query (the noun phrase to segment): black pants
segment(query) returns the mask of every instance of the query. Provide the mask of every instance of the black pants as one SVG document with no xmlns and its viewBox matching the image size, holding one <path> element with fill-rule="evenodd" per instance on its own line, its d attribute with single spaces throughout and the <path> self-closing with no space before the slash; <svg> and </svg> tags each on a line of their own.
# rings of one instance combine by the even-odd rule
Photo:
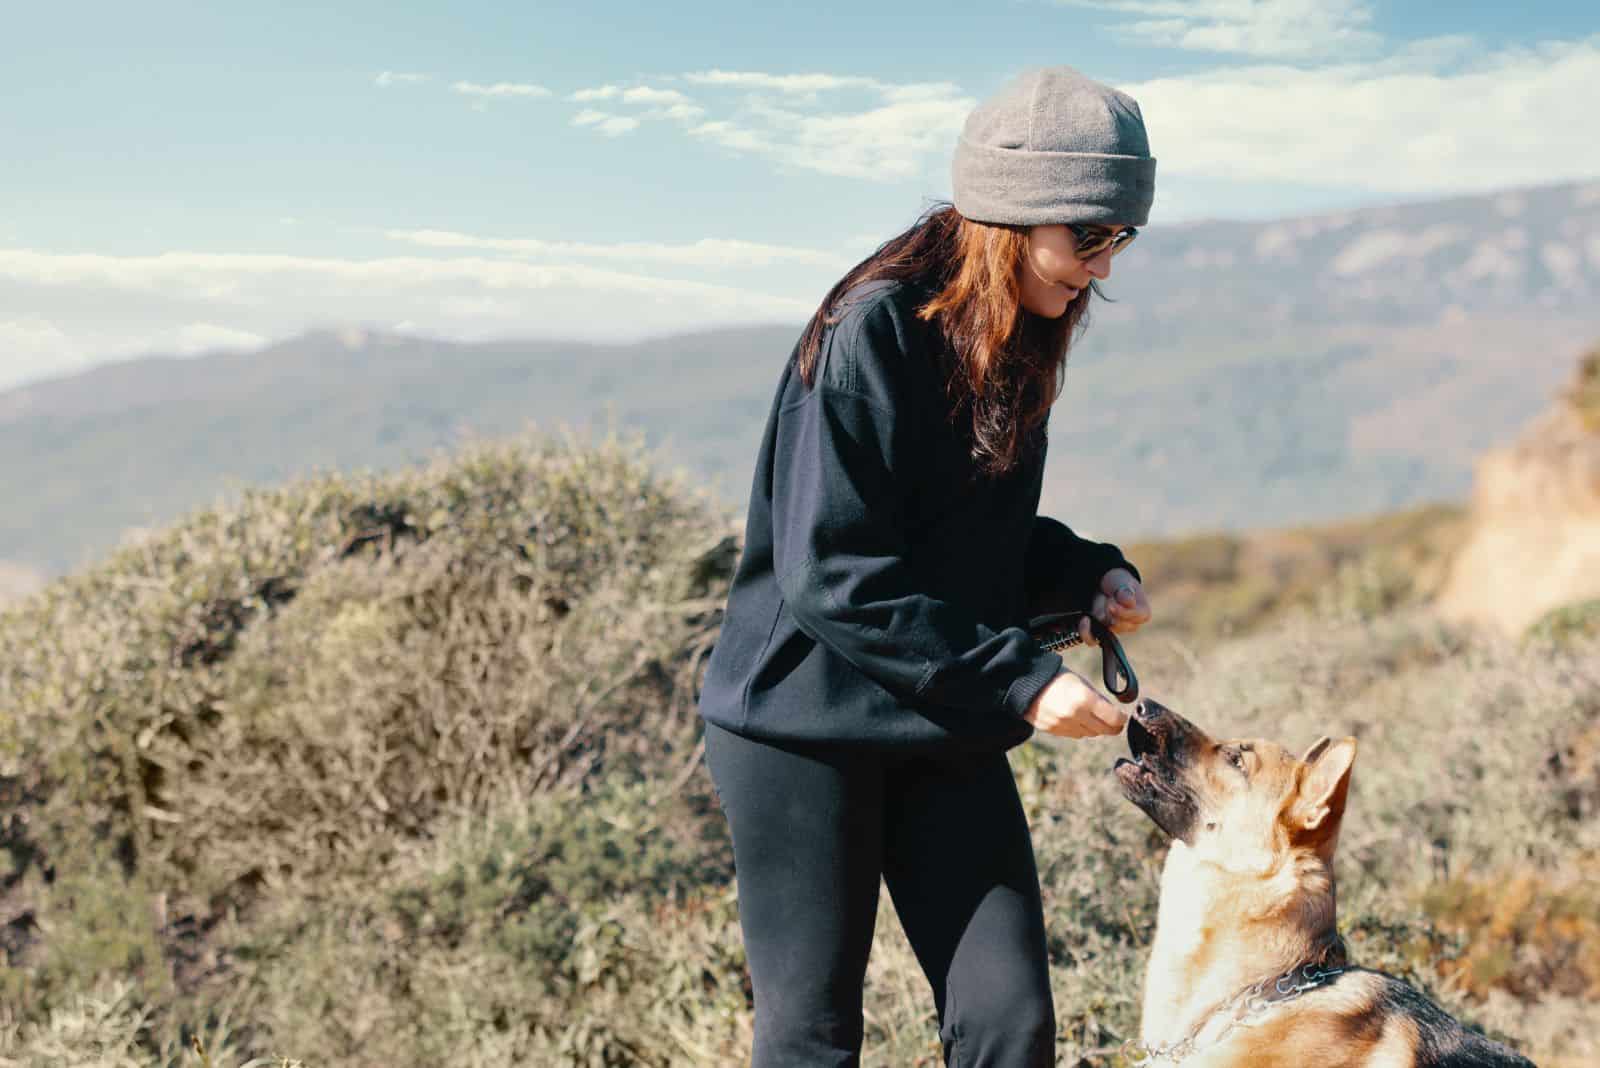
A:
<svg viewBox="0 0 1600 1068">
<path fill-rule="evenodd" d="M 1053 1065 L 1055 1020 L 1049 983 L 1042 912 L 1031 840 L 1009 765 L 1003 753 L 948 761 L 839 748 L 780 747 L 758 743 L 707 723 L 706 760 L 733 834 L 741 924 L 755 996 L 754 1068 L 858 1066 L 863 1035 L 862 990 L 882 876 L 934 996 L 947 1065 L 1017 1068 Z"/>
</svg>

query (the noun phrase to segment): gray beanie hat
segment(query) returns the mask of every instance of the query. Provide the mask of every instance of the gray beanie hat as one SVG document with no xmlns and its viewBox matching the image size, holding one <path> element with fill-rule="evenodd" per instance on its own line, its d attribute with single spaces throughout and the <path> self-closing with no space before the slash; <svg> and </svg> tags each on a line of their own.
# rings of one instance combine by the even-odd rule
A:
<svg viewBox="0 0 1600 1068">
<path fill-rule="evenodd" d="M 957 144 L 952 165 L 954 205 L 963 216 L 976 221 L 1030 225 L 1076 222 L 1144 225 L 1153 200 L 1155 167 L 1140 110 L 1133 98 L 1092 80 L 1067 66 L 1028 70 L 970 113 Z"/>
</svg>

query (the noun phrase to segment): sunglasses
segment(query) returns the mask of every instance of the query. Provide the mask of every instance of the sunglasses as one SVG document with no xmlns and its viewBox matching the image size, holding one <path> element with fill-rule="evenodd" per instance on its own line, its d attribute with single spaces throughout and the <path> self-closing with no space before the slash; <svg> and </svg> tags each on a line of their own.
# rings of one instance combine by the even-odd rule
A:
<svg viewBox="0 0 1600 1068">
<path fill-rule="evenodd" d="M 1130 225 L 1115 230 L 1105 227 L 1071 223 L 1066 223 L 1067 228 L 1071 231 L 1077 242 L 1074 252 L 1081 259 L 1089 259 L 1109 248 L 1113 257 L 1137 237 L 1139 231 Z"/>
</svg>

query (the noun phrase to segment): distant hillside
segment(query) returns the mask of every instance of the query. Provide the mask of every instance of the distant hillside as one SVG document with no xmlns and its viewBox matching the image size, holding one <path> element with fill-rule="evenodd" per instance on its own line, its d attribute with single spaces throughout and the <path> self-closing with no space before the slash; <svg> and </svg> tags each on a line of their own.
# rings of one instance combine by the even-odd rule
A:
<svg viewBox="0 0 1600 1068">
<path fill-rule="evenodd" d="M 114 545 L 128 527 L 156 527 L 243 484 L 271 484 L 310 470 L 386 469 L 418 460 L 469 435 L 498 436 L 522 430 L 527 424 L 606 423 L 608 404 L 619 428 L 642 429 L 671 444 L 674 457 L 704 473 L 753 461 L 753 429 L 765 407 L 768 374 L 792 345 L 793 328 L 740 328 L 665 339 L 646 346 L 600 346 L 569 342 L 514 342 L 472 345 L 359 331 L 321 331 L 255 352 L 186 359 L 148 357 L 0 394 L 0 498 L 19 505 L 0 512 L 0 558 L 10 557 L 59 573 Z"/>
<path fill-rule="evenodd" d="M 1045 507 L 1093 533 L 1122 538 L 1306 523 L 1467 496 L 1475 456 L 1512 438 L 1566 379 L 1578 354 L 1600 336 L 1600 182 L 1258 223 L 1217 222 L 1152 228 L 1116 263 L 1109 293 L 1073 356 L 1066 393 L 1054 413 Z M 243 483 L 274 482 L 314 468 L 392 467 L 453 443 L 462 434 L 498 435 L 562 421 L 638 428 L 732 505 L 742 503 L 773 382 L 799 331 L 798 324 L 698 332 L 625 347 L 542 340 L 463 344 L 355 330 L 317 331 L 252 353 L 136 360 L 0 394 L 0 498 L 15 504 L 0 515 L 0 556 L 59 573 L 107 550 L 127 527 L 158 525 Z"/>
</svg>

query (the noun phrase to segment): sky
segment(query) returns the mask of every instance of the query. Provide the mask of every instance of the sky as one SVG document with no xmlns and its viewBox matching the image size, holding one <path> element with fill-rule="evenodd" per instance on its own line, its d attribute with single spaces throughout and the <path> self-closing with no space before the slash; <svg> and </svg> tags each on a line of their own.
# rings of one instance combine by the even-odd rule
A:
<svg viewBox="0 0 1600 1068">
<path fill-rule="evenodd" d="M 1508 4 L 1461 0 L 862 0 L 750 6 L 721 0 L 449 3 L 207 0 L 38 4 L 0 0 L 0 389 L 130 356 L 257 348 L 311 329 L 352 326 L 464 339 L 526 337 L 628 340 L 740 322 L 803 322 L 840 273 L 950 192 L 950 150 L 969 110 L 1028 67 L 1064 64 L 1131 94 L 1141 105 L 1158 165 L 1151 227 L 1211 219 L 1262 219 L 1600 176 L 1600 7 L 1591 0 Z"/>
</svg>

